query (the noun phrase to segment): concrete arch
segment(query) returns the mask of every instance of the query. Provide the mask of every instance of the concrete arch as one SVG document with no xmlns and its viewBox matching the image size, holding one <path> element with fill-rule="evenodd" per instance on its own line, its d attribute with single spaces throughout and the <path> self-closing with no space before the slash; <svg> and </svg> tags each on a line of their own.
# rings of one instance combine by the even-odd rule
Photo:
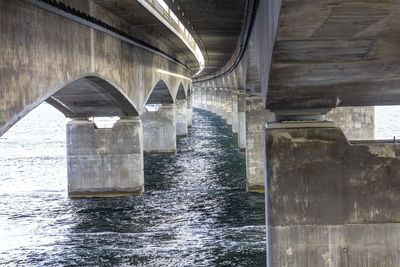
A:
<svg viewBox="0 0 400 267">
<path fill-rule="evenodd" d="M 150 93 L 146 99 L 145 104 L 170 104 L 174 103 L 174 100 L 171 94 L 171 92 L 164 80 L 159 80 Z"/>
<path fill-rule="evenodd" d="M 0 136 L 21 118 L 60 89 L 67 85 L 84 77 L 94 76 L 99 77 L 114 87 L 129 100 L 125 105 L 131 105 L 135 107 L 136 113 L 141 114 L 147 98 L 159 80 L 163 80 L 170 90 L 172 96 L 176 93 L 172 88 L 177 88 L 180 82 L 186 85 L 191 83 L 189 71 L 180 65 L 175 64 L 159 55 L 125 42 L 110 35 L 95 30 L 95 35 L 91 34 L 91 28 L 65 18 L 60 18 L 44 10 L 32 6 L 28 3 L 23 1 L 12 1 L 2 6 L 0 18 L 0 31 L 3 39 L 2 48 L 4 52 L 0 54 Z M 96 87 L 96 81 L 86 79 L 80 82 Z M 18 38 L 15 38 L 15 32 L 9 29 L 18 29 Z M 105 14 L 95 14 L 100 20 Z M 130 114 L 135 114 L 128 108 L 123 108 Z M 25 23 L 25 21 L 35 21 L 38 23 Z M 109 87 L 105 82 L 102 86 Z M 53 100 L 52 105 L 58 105 Z M 12 17 L 8 14 L 17 14 Z M 117 95 L 117 99 L 123 99 Z M 64 113 L 69 114 L 65 109 Z"/>
<path fill-rule="evenodd" d="M 186 97 L 185 89 L 182 83 L 180 83 L 177 91 L 176 97 L 175 99 L 177 100 L 181 100 L 186 99 L 187 95 Z"/>
<path fill-rule="evenodd" d="M 10 128 L 34 109 L 44 102 L 46 102 L 53 106 L 67 117 L 71 118 L 84 117 L 86 118 L 100 116 L 117 116 L 121 117 L 130 116 L 138 116 L 138 110 L 126 94 L 112 82 L 97 74 L 93 73 L 89 73 L 75 78 L 70 78 L 67 82 L 63 82 L 52 89 L 46 89 L 47 93 L 39 96 L 31 104 L 25 105 L 19 110 L 14 110 L 12 116 L 4 124 L 0 124 L 0 136 L 7 132 Z"/>
</svg>

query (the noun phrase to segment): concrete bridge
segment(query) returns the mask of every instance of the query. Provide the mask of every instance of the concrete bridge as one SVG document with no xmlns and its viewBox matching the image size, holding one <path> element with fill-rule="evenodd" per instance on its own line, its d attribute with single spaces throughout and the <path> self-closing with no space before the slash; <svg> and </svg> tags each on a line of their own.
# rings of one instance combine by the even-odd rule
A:
<svg viewBox="0 0 400 267">
<path fill-rule="evenodd" d="M 400 261 L 399 251 L 400 219 L 399 146 L 388 141 L 365 141 L 374 137 L 374 115 L 372 106 L 399 104 L 400 94 L 397 85 L 400 71 L 399 66 L 398 37 L 400 3 L 396 1 L 352 0 L 348 1 L 306 0 L 156 1 L 108 1 L 102 0 L 78 1 L 0 0 L 0 43 L 3 52 L 0 56 L 0 135 L 43 101 L 47 101 L 72 120 L 67 124 L 68 170 L 69 193 L 71 197 L 136 194 L 143 190 L 143 153 L 176 153 L 176 136 L 186 136 L 191 123 L 192 104 L 221 116 L 238 136 L 238 147 L 246 156 L 248 191 L 266 193 L 267 266 L 397 266 Z M 98 129 L 88 117 L 119 116 L 120 120 L 110 129 Z M 157 104 L 157 111 L 149 111 L 146 104 Z"/>
</svg>

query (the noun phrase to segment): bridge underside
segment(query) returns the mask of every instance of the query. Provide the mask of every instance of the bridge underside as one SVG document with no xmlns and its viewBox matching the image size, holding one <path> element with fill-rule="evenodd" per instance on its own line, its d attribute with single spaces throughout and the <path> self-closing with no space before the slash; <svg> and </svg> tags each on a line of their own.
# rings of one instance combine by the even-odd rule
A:
<svg viewBox="0 0 400 267">
<path fill-rule="evenodd" d="M 337 106 L 358 106 L 391 105 L 400 104 L 399 80 L 400 76 L 400 52 L 398 48 L 400 44 L 400 39 L 397 34 L 400 24 L 398 17 L 400 13 L 400 3 L 396 1 L 343 1 L 335 2 L 324 0 L 314 0 L 312 1 L 283 1 L 283 3 L 273 56 L 273 61 L 267 99 L 267 107 L 273 110 L 286 109 L 321 108 L 333 108 Z"/>
<path fill-rule="evenodd" d="M 124 117 L 129 116 L 138 116 L 138 113 L 128 99 L 111 84 L 97 77 L 91 76 L 93 77 L 84 77 L 67 85 L 48 98 L 46 101 L 63 113 L 66 117 L 75 118 L 103 117 L 114 116 Z"/>
</svg>

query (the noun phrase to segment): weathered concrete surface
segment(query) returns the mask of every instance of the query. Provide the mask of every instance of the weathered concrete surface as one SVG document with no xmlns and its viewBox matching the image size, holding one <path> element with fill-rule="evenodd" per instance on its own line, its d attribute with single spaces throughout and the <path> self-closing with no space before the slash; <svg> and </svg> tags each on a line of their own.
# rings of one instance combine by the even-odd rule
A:
<svg viewBox="0 0 400 267">
<path fill-rule="evenodd" d="M 326 0 L 316 0 L 307 2 L 291 1 L 283 1 L 273 56 L 267 100 L 270 109 L 330 108 L 341 106 L 368 106 L 398 104 L 399 95 L 398 82 L 400 75 L 400 68 L 398 63 L 400 56 L 398 49 L 400 42 L 400 38 L 394 38 L 400 26 L 400 22 L 397 18 L 400 10 L 400 2 L 387 0 L 379 1 L 361 1 L 353 0 L 336 2 L 336 4 Z"/>
<path fill-rule="evenodd" d="M 227 103 L 226 105 L 227 99 L 227 90 L 223 89 L 219 89 L 222 91 L 220 91 L 221 107 L 221 118 L 225 120 L 227 119 Z"/>
<path fill-rule="evenodd" d="M 246 105 L 245 100 L 246 95 L 245 92 L 239 92 L 238 95 L 238 144 L 239 150 L 240 152 L 244 152 L 246 148 L 246 126 L 245 113 L 245 109 Z"/>
<path fill-rule="evenodd" d="M 201 108 L 205 110 L 207 110 L 207 88 L 201 88 Z"/>
<path fill-rule="evenodd" d="M 196 108 L 201 108 L 201 88 L 195 87 L 197 88 L 193 88 L 193 107 Z"/>
<path fill-rule="evenodd" d="M 238 133 L 238 126 L 239 120 L 238 115 L 238 93 L 237 91 L 233 91 L 231 96 L 232 100 L 232 132 L 234 133 Z"/>
<path fill-rule="evenodd" d="M 225 105 L 226 111 L 226 121 L 227 125 L 232 125 L 232 92 L 231 90 L 227 90 L 226 97 L 226 101 Z"/>
<path fill-rule="evenodd" d="M 332 110 L 326 115 L 327 120 L 332 121 L 336 124 L 335 125 L 341 129 L 348 140 L 373 140 L 375 136 L 375 107 L 340 107 Z"/>
<path fill-rule="evenodd" d="M 170 105 L 162 105 L 158 111 L 152 112 L 144 112 L 141 117 L 143 124 L 143 128 L 144 152 L 151 153 L 167 153 L 176 154 L 176 104 Z"/>
<path fill-rule="evenodd" d="M 210 88 L 211 102 L 210 110 L 209 111 L 215 114 L 216 114 L 216 93 L 215 88 Z"/>
<path fill-rule="evenodd" d="M 265 109 L 263 103 L 263 98 L 260 96 L 250 96 L 245 98 L 246 104 L 245 120 L 246 124 L 246 178 L 247 190 L 250 192 L 255 192 L 264 193 L 264 186 L 266 173 L 265 166 L 265 126 L 267 122 L 272 120 L 272 114 Z"/>
<path fill-rule="evenodd" d="M 268 193 L 267 210 L 268 214 L 269 252 L 268 256 L 272 266 L 368 266 L 379 267 L 398 266 L 399 260 L 400 209 L 396 208 L 400 205 L 400 183 L 398 178 L 400 174 L 400 146 L 396 144 L 372 143 L 358 143 L 351 145 L 339 128 L 328 126 L 324 128 L 291 128 L 287 125 L 287 129 L 267 129 L 267 161 L 268 176 L 267 183 Z"/>
<path fill-rule="evenodd" d="M 142 130 L 141 121 L 137 118 L 128 118 L 117 121 L 111 129 L 96 129 L 94 123 L 86 120 L 72 120 L 67 125 L 67 155 L 68 177 L 68 191 L 69 197 L 100 197 L 124 195 L 138 193 L 142 193 L 144 184 L 143 171 L 143 153 Z"/>
<path fill-rule="evenodd" d="M 187 102 L 186 98 L 181 100 L 176 100 L 176 136 L 179 137 L 183 137 L 188 135 L 187 113 Z"/>
<path fill-rule="evenodd" d="M 215 90 L 215 111 L 216 115 L 221 116 L 222 112 L 221 105 L 221 92 L 217 87 Z"/>
<path fill-rule="evenodd" d="M 206 91 L 206 110 L 208 111 L 212 111 L 213 99 L 213 91 L 212 93 L 213 89 L 211 88 L 207 88 Z"/>
<path fill-rule="evenodd" d="M 193 100 L 192 96 L 188 96 L 190 97 L 187 97 L 187 125 L 188 127 L 192 127 L 193 110 Z"/>
<path fill-rule="evenodd" d="M 100 80 L 112 86 L 119 94 L 125 96 L 126 101 L 141 115 L 145 104 L 145 100 L 159 81 L 163 80 L 167 85 L 172 95 L 176 95 L 180 83 L 187 89 L 190 84 L 190 80 L 167 74 L 169 72 L 190 78 L 190 72 L 159 55 L 122 41 L 106 34 L 53 14 L 33 6 L 25 1 L 14 1 L 0 0 L 0 44 L 2 52 L 0 56 L 0 135 L 4 134 L 10 127 L 34 108 L 64 87 L 73 82 L 85 77 L 96 77 Z M 130 26 L 119 18 L 94 4 L 89 1 L 73 1 L 75 7 L 87 13 L 112 25 L 116 25 L 129 32 Z M 94 86 L 75 87 L 74 93 L 69 95 L 70 103 L 84 106 L 87 89 Z M 104 101 L 97 101 L 95 106 L 86 106 L 87 110 L 96 110 L 97 115 L 104 107 L 104 113 L 108 113 L 109 104 L 115 102 L 111 96 Z M 107 90 L 108 86 L 98 86 L 100 91 Z M 122 103 L 118 100 L 115 105 Z M 167 72 L 161 72 L 156 70 L 163 70 Z M 101 103 L 107 103 L 105 107 Z"/>
</svg>

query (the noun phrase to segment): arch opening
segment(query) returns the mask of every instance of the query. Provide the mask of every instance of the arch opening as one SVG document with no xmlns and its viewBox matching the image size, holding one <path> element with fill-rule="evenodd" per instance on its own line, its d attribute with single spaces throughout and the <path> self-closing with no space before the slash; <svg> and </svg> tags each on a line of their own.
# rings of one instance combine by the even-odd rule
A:
<svg viewBox="0 0 400 267">
<path fill-rule="evenodd" d="M 124 94 L 108 82 L 96 76 L 87 76 L 72 82 L 62 88 L 45 100 L 47 102 L 59 110 L 67 117 L 73 118 L 82 117 L 86 118 L 95 117 L 115 117 L 138 116 L 137 110 Z"/>
<path fill-rule="evenodd" d="M 174 102 L 173 98 L 168 87 L 164 81 L 160 80 L 155 86 L 151 92 L 151 93 L 146 102 L 145 107 L 146 111 L 153 112 L 158 111 L 162 105 L 164 105 L 173 104 Z"/>
<path fill-rule="evenodd" d="M 182 83 L 180 83 L 178 89 L 176 97 L 177 100 L 181 100 L 186 99 L 186 95 L 184 87 Z"/>
</svg>

